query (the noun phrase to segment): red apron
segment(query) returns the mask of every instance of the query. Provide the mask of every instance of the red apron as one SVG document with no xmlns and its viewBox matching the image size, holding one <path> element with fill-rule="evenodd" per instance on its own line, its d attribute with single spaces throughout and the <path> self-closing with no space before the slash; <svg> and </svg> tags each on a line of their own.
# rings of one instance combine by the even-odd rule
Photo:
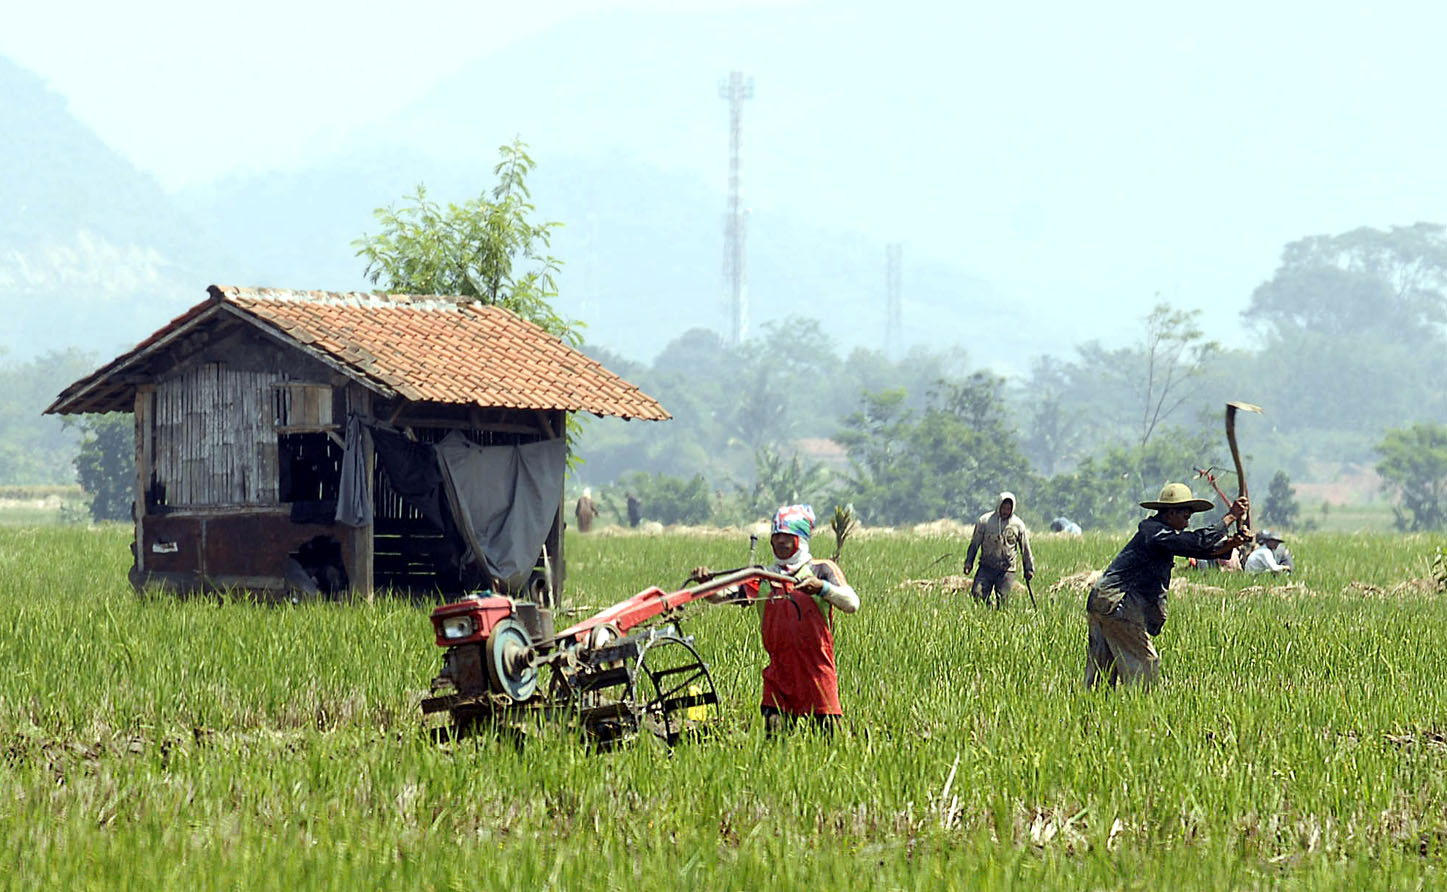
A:
<svg viewBox="0 0 1447 892">
<path fill-rule="evenodd" d="M 763 706 L 770 706 L 790 715 L 843 715 L 839 699 L 833 639 L 828 616 L 822 614 L 813 596 L 794 591 L 792 600 L 780 598 L 768 601 L 765 606 L 761 626 L 763 643 L 771 661 L 763 671 Z"/>
</svg>

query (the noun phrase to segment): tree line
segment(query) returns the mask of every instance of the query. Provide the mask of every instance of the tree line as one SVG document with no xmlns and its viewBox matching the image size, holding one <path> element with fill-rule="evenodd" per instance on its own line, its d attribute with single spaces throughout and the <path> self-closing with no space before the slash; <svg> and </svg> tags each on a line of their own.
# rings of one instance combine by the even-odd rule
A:
<svg viewBox="0 0 1447 892">
<path fill-rule="evenodd" d="M 1306 238 L 1286 246 L 1275 274 L 1255 290 L 1239 322 L 1259 346 L 1228 348 L 1203 336 L 1201 312 L 1159 303 L 1141 319 L 1123 319 L 1115 346 L 1089 340 L 1067 357 L 1036 356 L 1029 375 L 1013 382 L 970 366 L 963 351 L 916 351 L 896 361 L 864 348 L 841 353 L 821 322 L 803 318 L 769 326 L 744 345 L 729 347 L 711 330 L 682 332 L 649 366 L 591 351 L 670 407 L 677 419 L 665 427 L 595 421 L 582 433 L 580 478 L 599 485 L 616 481 L 650 502 L 657 515 L 725 523 L 764 509 L 789 491 L 855 504 L 866 523 L 901 524 L 951 517 L 966 521 L 989 509 L 999 489 L 1014 489 L 1036 522 L 1061 514 L 1088 527 L 1119 528 L 1139 514 L 1135 504 L 1164 482 L 1228 464 L 1220 417 L 1227 399 L 1246 399 L 1268 406 L 1268 416 L 1242 433 L 1250 474 L 1275 485 L 1263 521 L 1289 524 L 1297 511 L 1289 480 L 1350 464 L 1375 468 L 1395 497 L 1398 527 L 1435 530 L 1447 522 L 1447 394 L 1442 391 L 1447 313 L 1447 238 L 1441 225 L 1423 223 Z M 678 493 L 690 493 L 686 510 L 678 507 Z"/>
<path fill-rule="evenodd" d="M 1374 465 L 1398 496 L 1399 526 L 1437 529 L 1444 523 L 1443 490 L 1447 475 L 1447 394 L 1442 391 L 1447 303 L 1447 238 L 1441 225 L 1425 223 L 1310 237 L 1286 245 L 1275 274 L 1255 290 L 1239 322 L 1259 346 L 1229 348 L 1203 336 L 1201 312 L 1159 303 L 1141 319 L 1121 319 L 1113 343 L 1089 340 L 1068 356 L 1035 356 L 1029 374 L 1013 381 L 971 366 L 964 351 L 916 349 L 899 358 L 861 347 L 843 352 L 824 322 L 803 317 L 769 325 L 736 347 L 706 328 L 682 332 L 646 365 L 585 344 L 580 327 L 552 307 L 564 263 L 547 251 L 554 223 L 536 223 L 526 180 L 534 165 L 523 143 L 501 147 L 495 186 L 467 203 L 439 206 L 419 187 L 406 204 L 377 211 L 380 230 L 353 243 L 373 282 L 393 292 L 466 294 L 513 310 L 583 349 L 660 400 L 676 417 L 665 425 L 596 420 L 570 427 L 576 485 L 634 492 L 652 518 L 672 522 L 725 522 L 752 517 L 794 497 L 851 502 L 866 523 L 901 524 L 951 517 L 966 521 L 989 509 L 1002 488 L 1020 493 L 1025 514 L 1040 522 L 1059 513 L 1088 527 L 1123 527 L 1161 482 L 1226 464 L 1219 412 L 1228 398 L 1267 405 L 1270 415 L 1245 436 L 1252 473 L 1272 480 L 1284 512 L 1291 505 L 1289 480 L 1324 464 Z M 76 468 L 92 492 L 103 492 L 105 475 L 126 473 L 126 457 L 104 455 L 121 436 L 96 419 L 72 430 L 34 418 L 59 388 L 89 369 L 91 357 L 67 354 L 0 368 L 14 383 L 0 396 L 0 482 L 59 482 Z M 114 513 L 117 497 L 103 496 L 95 504 Z"/>
</svg>

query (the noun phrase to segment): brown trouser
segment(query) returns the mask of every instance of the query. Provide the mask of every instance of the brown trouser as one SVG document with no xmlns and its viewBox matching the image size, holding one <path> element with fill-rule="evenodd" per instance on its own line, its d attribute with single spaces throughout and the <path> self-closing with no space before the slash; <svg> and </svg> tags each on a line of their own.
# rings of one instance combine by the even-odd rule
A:
<svg viewBox="0 0 1447 892">
<path fill-rule="evenodd" d="M 1092 591 L 1087 607 L 1089 633 L 1085 674 L 1085 686 L 1092 689 L 1104 677 L 1113 686 L 1123 682 L 1128 685 L 1137 684 L 1150 688 L 1158 678 L 1159 656 L 1145 628 L 1144 620 L 1127 597 L 1123 604 L 1118 596 L 1112 597 L 1112 592 Z"/>
<path fill-rule="evenodd" d="M 973 598 L 980 603 L 989 605 L 993 594 L 995 608 L 1002 609 L 1007 603 L 1015 581 L 1016 575 L 1014 571 L 988 566 L 982 563 L 973 580 L 971 592 Z"/>
</svg>

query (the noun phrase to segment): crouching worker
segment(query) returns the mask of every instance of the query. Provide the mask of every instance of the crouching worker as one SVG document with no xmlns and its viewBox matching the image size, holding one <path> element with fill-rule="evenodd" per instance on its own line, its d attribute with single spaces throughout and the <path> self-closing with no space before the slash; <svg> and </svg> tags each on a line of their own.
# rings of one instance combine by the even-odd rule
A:
<svg viewBox="0 0 1447 892">
<path fill-rule="evenodd" d="M 1162 489 L 1158 500 L 1139 503 L 1155 513 L 1140 522 L 1137 533 L 1115 558 L 1086 598 L 1089 633 L 1085 685 L 1092 689 L 1104 676 L 1113 686 L 1119 682 L 1153 684 L 1158 676 L 1159 657 L 1151 639 L 1161 633 L 1166 620 L 1166 600 L 1175 556 L 1209 558 L 1248 542 L 1242 534 L 1227 535 L 1227 523 L 1244 516 L 1249 504 L 1245 496 L 1237 500 L 1220 520 L 1204 529 L 1186 530 L 1192 514 L 1213 508 L 1210 501 L 1193 497 L 1188 485 L 1170 482 Z"/>
<path fill-rule="evenodd" d="M 1255 574 L 1265 572 L 1275 574 L 1292 572 L 1293 567 L 1289 551 L 1285 551 L 1286 560 L 1282 561 L 1277 557 L 1284 549 L 1283 540 L 1280 535 L 1269 530 L 1262 530 L 1257 536 L 1257 544 L 1246 560 L 1244 567 L 1246 572 Z"/>
<path fill-rule="evenodd" d="M 858 610 L 859 599 L 840 568 L 832 561 L 811 558 L 808 546 L 816 515 L 808 504 L 781 507 L 772 519 L 770 543 L 776 560 L 770 569 L 799 580 L 789 597 L 777 592 L 762 598 L 756 589 L 745 593 L 754 599 L 761 619 L 762 640 L 770 661 L 764 670 L 761 709 L 769 736 L 794 725 L 800 718 L 807 718 L 829 733 L 841 716 L 832 626 L 833 609 L 852 614 Z M 706 567 L 695 568 L 693 578 L 702 579 L 712 575 Z"/>
</svg>

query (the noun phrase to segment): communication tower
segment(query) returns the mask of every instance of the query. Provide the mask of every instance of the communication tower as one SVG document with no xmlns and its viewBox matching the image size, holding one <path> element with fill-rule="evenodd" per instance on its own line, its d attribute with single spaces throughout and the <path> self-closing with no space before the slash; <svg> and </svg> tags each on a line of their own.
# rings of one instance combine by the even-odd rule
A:
<svg viewBox="0 0 1447 892">
<path fill-rule="evenodd" d="M 748 316 L 746 266 L 745 262 L 746 218 L 740 199 L 740 155 L 742 112 L 743 102 L 753 96 L 753 78 L 746 78 L 741 71 L 733 71 L 720 83 L 719 96 L 729 101 L 730 138 L 728 204 L 724 223 L 725 239 L 723 263 L 723 276 L 728 295 L 731 329 L 731 342 L 737 346 L 746 337 Z"/>
<path fill-rule="evenodd" d="M 899 360 L 902 347 L 901 338 L 902 309 L 901 288 L 902 243 L 888 243 L 886 247 L 886 292 L 885 353 L 890 359 Z"/>
</svg>

